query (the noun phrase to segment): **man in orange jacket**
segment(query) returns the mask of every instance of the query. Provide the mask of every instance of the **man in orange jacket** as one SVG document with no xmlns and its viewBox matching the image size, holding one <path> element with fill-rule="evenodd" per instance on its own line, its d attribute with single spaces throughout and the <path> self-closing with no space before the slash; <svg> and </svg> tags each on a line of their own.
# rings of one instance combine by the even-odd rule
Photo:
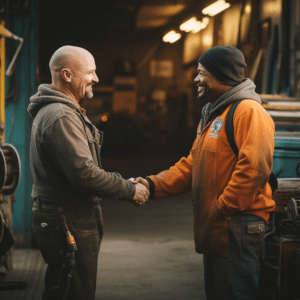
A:
<svg viewBox="0 0 300 300">
<path fill-rule="evenodd" d="M 156 175 L 145 178 L 138 177 L 136 181 L 144 184 L 150 191 L 150 198 L 157 199 L 181 194 L 192 191 L 194 218 L 194 233 L 196 252 L 203 254 L 206 296 L 208 300 L 239 300 L 244 299 L 253 300 L 258 298 L 259 290 L 258 285 L 260 270 L 258 257 L 262 249 L 265 226 L 270 214 L 275 209 L 275 203 L 272 199 L 272 191 L 268 181 L 273 166 L 274 136 L 275 126 L 271 118 L 261 105 L 261 99 L 255 91 L 255 84 L 249 79 L 244 79 L 245 59 L 241 51 L 234 47 L 225 46 L 211 48 L 198 59 L 198 74 L 195 79 L 198 89 L 198 98 L 210 102 L 202 109 L 202 117 L 197 132 L 197 136 L 188 157 L 184 157 L 171 168 Z M 237 158 L 227 139 L 225 123 L 230 106 L 236 101 L 243 99 L 236 109 L 233 120 L 235 140 L 239 153 Z"/>
</svg>

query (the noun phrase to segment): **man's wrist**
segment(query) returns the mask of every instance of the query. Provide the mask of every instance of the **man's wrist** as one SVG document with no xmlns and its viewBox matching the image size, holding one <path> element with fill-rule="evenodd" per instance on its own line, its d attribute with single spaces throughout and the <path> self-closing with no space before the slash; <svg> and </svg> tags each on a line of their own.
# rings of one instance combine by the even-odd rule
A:
<svg viewBox="0 0 300 300">
<path fill-rule="evenodd" d="M 150 198 L 153 199 L 154 199 L 155 189 L 155 188 L 154 184 L 150 178 L 146 177 L 145 180 L 147 180 L 147 181 L 149 185 Z"/>
</svg>

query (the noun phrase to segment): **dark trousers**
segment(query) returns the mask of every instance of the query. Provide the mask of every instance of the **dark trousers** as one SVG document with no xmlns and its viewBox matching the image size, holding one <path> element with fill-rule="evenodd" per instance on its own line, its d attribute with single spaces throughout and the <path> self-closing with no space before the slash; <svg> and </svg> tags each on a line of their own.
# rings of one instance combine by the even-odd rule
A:
<svg viewBox="0 0 300 300">
<path fill-rule="evenodd" d="M 100 249 L 100 245 L 103 233 L 101 210 L 99 205 L 90 205 L 92 206 L 72 207 L 63 207 L 63 211 L 70 231 L 74 236 L 78 249 L 75 253 L 75 257 L 76 263 L 70 283 L 69 292 L 66 299 L 71 300 L 94 300 L 96 287 L 97 269 L 98 256 Z M 68 263 L 69 258 L 66 256 L 68 252 L 68 248 L 63 234 L 64 250 L 61 260 L 55 261 L 57 248 L 55 244 L 61 237 L 60 232 L 53 240 L 53 247 L 51 247 L 51 242 L 45 246 L 53 236 L 43 232 L 37 234 L 40 241 L 39 246 L 45 261 L 49 259 L 45 277 L 45 287 L 42 300 L 62 300 L 65 293 L 68 273 L 70 269 Z M 43 220 L 43 215 L 56 214 L 60 207 L 50 208 L 46 208 L 40 207 L 33 210 L 33 217 L 37 226 L 39 220 Z M 35 219 L 35 213 L 37 216 Z M 59 254 L 57 257 L 60 258 Z"/>
<path fill-rule="evenodd" d="M 245 215 L 238 213 L 228 221 L 229 249 L 229 258 L 219 257 L 208 255 L 203 255 L 204 268 L 205 288 L 207 300 L 257 300 L 259 295 L 259 284 L 260 266 L 258 258 L 262 250 L 265 226 L 265 222 L 260 218 L 253 215 Z"/>
</svg>

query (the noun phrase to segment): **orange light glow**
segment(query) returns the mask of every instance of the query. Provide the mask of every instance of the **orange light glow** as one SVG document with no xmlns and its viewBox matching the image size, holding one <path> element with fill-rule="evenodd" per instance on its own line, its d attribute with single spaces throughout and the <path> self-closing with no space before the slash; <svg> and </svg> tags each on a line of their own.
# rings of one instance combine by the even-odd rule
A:
<svg viewBox="0 0 300 300">
<path fill-rule="evenodd" d="M 101 118 L 102 122 L 106 122 L 108 120 L 107 116 L 102 116 Z"/>
</svg>

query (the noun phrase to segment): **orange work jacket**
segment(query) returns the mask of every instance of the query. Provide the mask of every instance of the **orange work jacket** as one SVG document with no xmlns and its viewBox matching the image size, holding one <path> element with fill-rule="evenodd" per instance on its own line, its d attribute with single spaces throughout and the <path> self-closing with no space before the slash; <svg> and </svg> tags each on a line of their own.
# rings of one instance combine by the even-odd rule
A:
<svg viewBox="0 0 300 300">
<path fill-rule="evenodd" d="M 194 228 L 195 246 L 198 253 L 229 257 L 228 244 L 228 220 L 237 212 L 255 215 L 267 222 L 270 214 L 275 208 L 275 203 L 272 199 L 272 191 L 268 179 L 273 167 L 274 135 L 275 128 L 273 120 L 262 106 L 258 102 L 246 99 L 239 104 L 235 112 L 233 120 L 235 141 L 239 151 L 238 159 L 228 142 L 226 131 L 226 118 L 231 104 L 227 107 L 223 113 L 208 123 L 200 135 L 198 130 L 198 134 L 188 157 L 184 157 L 171 168 L 154 176 L 148 176 L 154 184 L 155 190 L 154 199 L 164 198 L 173 195 L 177 195 L 192 191 L 194 218 Z"/>
</svg>

